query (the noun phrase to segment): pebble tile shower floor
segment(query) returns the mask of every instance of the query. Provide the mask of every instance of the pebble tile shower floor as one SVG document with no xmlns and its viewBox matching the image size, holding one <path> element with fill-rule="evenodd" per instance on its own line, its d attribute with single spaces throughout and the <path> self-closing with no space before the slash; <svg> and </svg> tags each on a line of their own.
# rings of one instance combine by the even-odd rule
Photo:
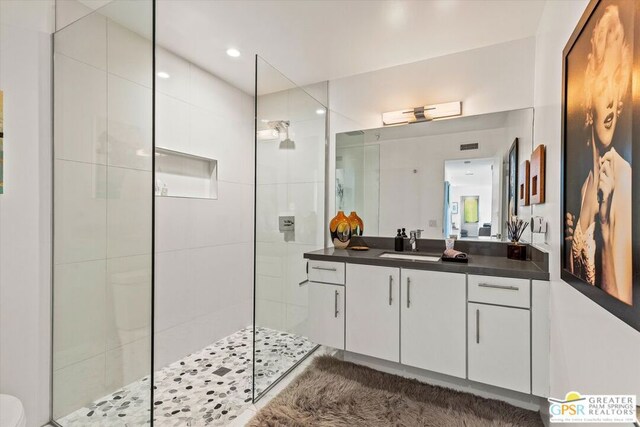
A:
<svg viewBox="0 0 640 427">
<path fill-rule="evenodd" d="M 162 369 L 155 373 L 154 412 L 154 426 L 212 426 L 227 425 L 235 419 L 252 403 L 252 328 L 246 328 L 227 337 Z M 149 377 L 147 376 L 57 421 L 63 426 L 140 426 L 149 424 Z M 304 337 L 265 328 L 258 328 L 256 332 L 256 395 L 262 392 L 269 384 L 286 371 L 313 349 L 315 345 Z"/>
</svg>

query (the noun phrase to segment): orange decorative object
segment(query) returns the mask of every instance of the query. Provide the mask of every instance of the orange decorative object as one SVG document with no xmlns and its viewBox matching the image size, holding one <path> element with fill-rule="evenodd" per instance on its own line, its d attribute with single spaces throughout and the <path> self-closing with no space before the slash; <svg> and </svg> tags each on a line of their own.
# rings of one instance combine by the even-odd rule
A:
<svg viewBox="0 0 640 427">
<path fill-rule="evenodd" d="M 349 218 L 345 215 L 343 211 L 339 211 L 337 215 L 331 220 L 330 225 L 330 233 L 332 241 L 335 247 L 339 249 L 343 249 L 347 248 L 350 242 L 352 232 L 351 229 Z"/>
<path fill-rule="evenodd" d="M 357 236 L 362 236 L 363 234 L 364 227 L 363 220 L 359 217 L 355 211 L 352 211 L 348 217 L 351 229 L 352 235 Z"/>
</svg>

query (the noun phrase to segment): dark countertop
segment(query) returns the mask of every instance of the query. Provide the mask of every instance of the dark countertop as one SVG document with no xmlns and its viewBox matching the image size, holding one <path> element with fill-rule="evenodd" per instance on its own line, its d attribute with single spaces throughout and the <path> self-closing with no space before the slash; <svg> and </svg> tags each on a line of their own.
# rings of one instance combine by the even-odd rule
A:
<svg viewBox="0 0 640 427">
<path fill-rule="evenodd" d="M 408 268 L 413 269 L 496 276 L 540 280 L 549 280 L 549 272 L 544 270 L 539 264 L 531 260 L 523 261 L 509 259 L 505 256 L 501 256 L 481 254 L 470 254 L 468 264 L 439 261 L 435 262 L 406 260 L 386 258 L 380 258 L 379 255 L 388 252 L 394 253 L 393 249 L 379 248 L 371 248 L 367 251 L 356 251 L 348 249 L 327 248 L 303 254 L 305 258 L 312 260 L 343 262 L 381 266 Z M 441 253 L 426 250 L 417 252 L 417 254 L 441 256 Z M 409 251 L 398 252 L 398 254 L 413 254 Z"/>
</svg>

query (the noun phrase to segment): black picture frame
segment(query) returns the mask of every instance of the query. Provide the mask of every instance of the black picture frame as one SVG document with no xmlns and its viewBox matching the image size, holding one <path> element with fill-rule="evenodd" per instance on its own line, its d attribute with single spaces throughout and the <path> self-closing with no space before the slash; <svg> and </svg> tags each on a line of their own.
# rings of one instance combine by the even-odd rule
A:
<svg viewBox="0 0 640 427">
<path fill-rule="evenodd" d="M 508 157 L 508 188 L 507 201 L 508 219 L 510 220 L 512 216 L 517 216 L 518 210 L 518 147 L 519 143 L 518 138 L 515 138 L 509 150 Z"/>
<path fill-rule="evenodd" d="M 567 137 L 570 126 L 568 122 L 568 106 L 571 101 L 567 100 L 568 92 L 568 58 L 577 43 L 584 37 L 592 37 L 586 29 L 591 28 L 590 18 L 599 16 L 607 5 L 623 3 L 632 10 L 633 17 L 624 16 L 633 22 L 633 28 L 630 32 L 633 38 L 631 96 L 630 114 L 631 126 L 631 151 L 636 159 L 636 164 L 640 159 L 640 83 L 633 80 L 640 69 L 640 1 L 628 2 L 624 0 L 591 0 L 570 37 L 563 51 L 561 109 L 561 208 L 560 212 L 561 230 L 561 279 L 634 329 L 640 332 L 640 223 L 634 222 L 633 219 L 640 218 L 640 166 L 632 167 L 632 250 L 633 279 L 632 288 L 632 305 L 627 304 L 610 295 L 598 287 L 590 284 L 572 273 L 567 267 L 568 261 L 566 252 L 569 248 L 565 236 L 567 225 L 565 219 L 568 201 L 568 187 L 575 191 L 576 185 L 582 188 L 582 183 L 568 177 L 568 164 L 576 159 L 567 157 Z"/>
</svg>

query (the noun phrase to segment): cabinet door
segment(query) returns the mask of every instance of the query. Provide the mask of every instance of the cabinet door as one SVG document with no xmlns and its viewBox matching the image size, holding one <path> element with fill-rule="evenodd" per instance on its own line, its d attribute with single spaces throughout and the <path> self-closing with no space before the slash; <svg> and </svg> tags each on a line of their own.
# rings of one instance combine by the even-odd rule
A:
<svg viewBox="0 0 640 427">
<path fill-rule="evenodd" d="M 346 275 L 346 350 L 399 363 L 400 340 L 399 323 L 400 319 L 399 304 L 400 291 L 399 268 L 382 267 L 362 265 L 347 264 Z"/>
<path fill-rule="evenodd" d="M 489 384 L 525 393 L 530 393 L 530 311 L 525 309 L 468 303 L 468 379 Z"/>
<path fill-rule="evenodd" d="M 460 274 L 402 269 L 401 274 L 402 287 L 401 316 L 401 360 L 403 364 L 463 378 L 466 378 L 466 279 L 464 274 Z"/>
<path fill-rule="evenodd" d="M 344 286 L 335 285 L 313 282 L 309 282 L 308 302 L 309 324 L 309 338 L 316 343 L 344 350 L 345 290 Z"/>
</svg>

